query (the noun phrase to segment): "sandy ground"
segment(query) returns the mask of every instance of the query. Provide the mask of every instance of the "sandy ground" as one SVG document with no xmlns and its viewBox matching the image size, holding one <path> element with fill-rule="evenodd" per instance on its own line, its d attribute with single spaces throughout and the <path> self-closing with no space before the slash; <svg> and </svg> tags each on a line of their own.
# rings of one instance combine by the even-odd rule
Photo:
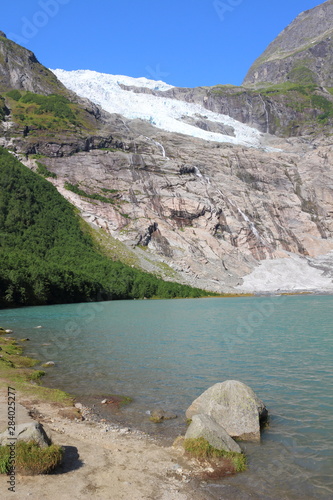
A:
<svg viewBox="0 0 333 500">
<path fill-rule="evenodd" d="M 96 423 L 88 420 L 82 421 L 72 421 L 58 415 L 59 405 L 39 402 L 23 395 L 17 394 L 17 424 L 33 420 L 27 411 L 32 411 L 43 424 L 45 429 L 49 432 L 54 443 L 62 445 L 65 449 L 64 461 L 57 472 L 51 475 L 29 476 L 16 475 L 16 493 L 8 491 L 7 476 L 0 476 L 0 496 L 2 500 L 31 498 L 35 500 L 83 500 L 87 499 L 132 500 L 208 500 L 207 492 L 201 491 L 200 482 L 190 478 L 195 464 L 185 458 L 179 448 L 163 447 L 145 434 L 124 428 L 117 428 L 100 422 Z M 5 391 L 1 391 L 0 418 L 0 427 L 3 431 L 7 425 L 7 400 Z"/>
</svg>

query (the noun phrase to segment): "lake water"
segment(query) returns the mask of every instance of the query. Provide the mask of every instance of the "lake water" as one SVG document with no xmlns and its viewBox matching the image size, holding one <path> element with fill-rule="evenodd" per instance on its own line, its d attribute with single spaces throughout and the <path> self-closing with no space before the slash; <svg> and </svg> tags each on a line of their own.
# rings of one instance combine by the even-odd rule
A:
<svg viewBox="0 0 333 500">
<path fill-rule="evenodd" d="M 101 415 L 170 439 L 185 431 L 184 411 L 196 397 L 213 384 L 228 379 L 237 379 L 249 385 L 265 403 L 270 413 L 270 425 L 263 433 L 261 443 L 242 445 L 249 458 L 249 470 L 242 474 L 207 485 L 207 497 L 233 499 L 333 499 L 333 296 L 278 296 L 273 297 L 154 301 L 126 301 L 39 307 L 0 311 L 0 325 L 14 330 L 18 338 L 29 337 L 26 354 L 33 354 L 43 361 L 56 361 L 56 367 L 48 370 L 46 385 L 57 386 L 77 395 L 79 400 L 93 404 Z M 134 398 L 133 403 L 118 412 L 100 406 L 101 399 L 113 394 L 124 394 Z M 150 423 L 147 411 L 158 406 L 179 414 L 177 419 L 158 425 Z"/>
</svg>

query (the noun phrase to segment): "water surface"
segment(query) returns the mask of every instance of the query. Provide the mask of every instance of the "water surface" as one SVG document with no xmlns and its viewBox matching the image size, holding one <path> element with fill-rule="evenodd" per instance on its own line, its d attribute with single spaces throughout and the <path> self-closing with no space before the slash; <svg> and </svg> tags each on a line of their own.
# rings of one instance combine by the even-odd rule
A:
<svg viewBox="0 0 333 500">
<path fill-rule="evenodd" d="M 55 360 L 57 367 L 48 371 L 47 384 L 60 387 L 86 401 L 94 402 L 101 411 L 100 397 L 115 394 L 125 394 L 134 398 L 133 404 L 109 417 L 154 433 L 171 436 L 185 432 L 184 411 L 196 397 L 214 383 L 234 378 L 250 385 L 267 406 L 271 415 L 269 428 L 264 431 L 260 445 L 248 444 L 243 446 L 249 458 L 249 471 L 207 487 L 214 498 L 307 499 L 333 499 L 333 303 L 333 296 L 279 296 L 273 297 L 159 301 L 126 301 L 27 308 L 1 312 L 1 326 L 13 328 L 18 336 L 31 338 L 26 351 L 44 361 Z M 159 426 L 150 423 L 146 412 L 156 407 L 163 407 L 178 414 L 179 418 Z"/>
</svg>

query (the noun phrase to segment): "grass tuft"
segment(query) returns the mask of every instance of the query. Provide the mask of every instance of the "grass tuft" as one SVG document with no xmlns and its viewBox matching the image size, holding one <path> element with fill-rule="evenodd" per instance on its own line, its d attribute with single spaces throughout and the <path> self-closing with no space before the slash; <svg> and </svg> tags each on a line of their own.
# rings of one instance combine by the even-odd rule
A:
<svg viewBox="0 0 333 500">
<path fill-rule="evenodd" d="M 36 173 L 46 178 L 57 178 L 57 175 L 49 170 L 47 168 L 43 163 L 37 161 L 37 168 Z"/>
<path fill-rule="evenodd" d="M 39 370 L 34 370 L 28 375 L 28 379 L 31 381 L 36 381 L 34 382 L 40 381 L 41 378 L 45 375 L 45 371 Z"/>
<path fill-rule="evenodd" d="M 206 460 L 219 458 L 224 459 L 228 459 L 231 463 L 236 473 L 246 470 L 246 458 L 244 454 L 235 452 L 228 452 L 224 450 L 219 450 L 210 445 L 208 441 L 201 437 L 199 438 L 189 438 L 184 440 L 184 448 L 187 453 L 192 457 L 199 459 L 206 459 Z"/>
<path fill-rule="evenodd" d="M 63 456 L 63 447 L 56 445 L 51 445 L 46 448 L 41 448 L 36 442 L 32 441 L 30 442 L 18 441 L 15 448 L 16 455 L 15 460 L 16 471 L 23 475 L 29 475 L 46 474 L 52 471 L 61 463 Z M 10 448 L 7 446 L 0 446 L 0 474 L 6 474 L 11 471 L 10 456 Z"/>
</svg>

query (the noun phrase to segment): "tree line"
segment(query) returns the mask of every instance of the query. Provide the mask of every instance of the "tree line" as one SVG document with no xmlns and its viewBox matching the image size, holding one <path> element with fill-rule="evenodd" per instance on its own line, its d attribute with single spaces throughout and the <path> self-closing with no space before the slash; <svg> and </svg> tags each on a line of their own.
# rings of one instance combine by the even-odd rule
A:
<svg viewBox="0 0 333 500">
<path fill-rule="evenodd" d="M 198 297 L 208 295 L 205 291 L 176 283 L 166 282 L 154 276 L 109 259 L 97 248 L 90 235 L 82 230 L 79 218 L 74 207 L 57 192 L 56 188 L 42 177 L 32 172 L 22 164 L 4 148 L 0 148 L 0 307 L 8 307 L 121 299 L 150 298 Z"/>
</svg>

